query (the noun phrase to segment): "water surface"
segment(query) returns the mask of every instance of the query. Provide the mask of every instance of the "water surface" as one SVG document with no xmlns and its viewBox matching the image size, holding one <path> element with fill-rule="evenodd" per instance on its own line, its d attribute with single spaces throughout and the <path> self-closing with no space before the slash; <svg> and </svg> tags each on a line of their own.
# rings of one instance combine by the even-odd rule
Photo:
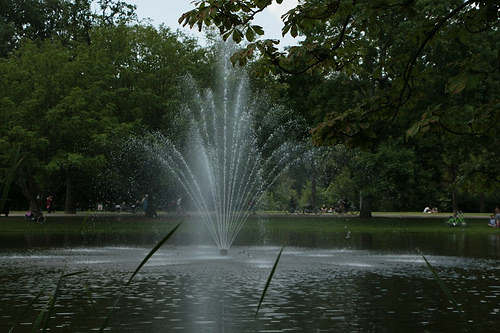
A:
<svg viewBox="0 0 500 333">
<path fill-rule="evenodd" d="M 500 270 L 497 259 L 433 255 L 426 256 L 460 304 L 465 320 L 456 311 L 418 254 L 411 253 L 356 249 L 324 249 L 297 247 L 285 248 L 259 314 L 254 316 L 259 299 L 280 248 L 276 246 L 233 246 L 228 256 L 222 258 L 214 246 L 167 245 L 154 255 L 125 291 L 119 305 L 109 323 L 112 331 L 177 332 L 357 332 L 445 332 L 486 331 L 498 323 L 500 291 Z M 151 248 L 140 246 L 100 246 L 94 247 L 6 250 L 0 259 L 1 331 L 6 331 L 13 321 L 20 316 L 39 290 L 52 279 L 57 279 L 62 272 L 86 271 L 85 273 L 65 279 L 61 286 L 54 314 L 49 323 L 52 332 L 88 332 L 99 327 L 123 285 Z M 14 332 L 30 332 L 32 324 L 53 292 L 56 283 L 52 283 L 42 297 L 27 314 L 23 315 Z M 97 313 L 93 311 L 90 299 L 94 303 Z"/>
</svg>

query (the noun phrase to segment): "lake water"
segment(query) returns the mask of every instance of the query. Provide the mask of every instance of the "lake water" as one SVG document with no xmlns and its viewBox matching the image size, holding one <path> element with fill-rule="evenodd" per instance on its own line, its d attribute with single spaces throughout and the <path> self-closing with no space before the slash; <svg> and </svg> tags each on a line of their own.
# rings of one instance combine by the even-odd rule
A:
<svg viewBox="0 0 500 333">
<path fill-rule="evenodd" d="M 256 245 L 247 244 L 255 235 L 244 237 L 231 248 L 228 256 L 220 256 L 216 248 L 209 245 L 192 245 L 181 236 L 171 240 L 153 256 L 124 291 L 108 325 L 113 332 L 470 332 L 488 332 L 499 323 L 500 307 L 499 235 L 452 235 L 362 234 L 339 233 L 327 236 L 305 234 L 300 237 L 286 230 L 267 232 L 264 224 L 260 230 L 262 241 Z M 50 239 L 31 236 L 27 246 L 10 246 L 5 241 L 0 259 L 0 332 L 6 331 L 19 319 L 12 332 L 30 332 L 37 318 L 53 295 L 57 297 L 48 326 L 52 332 L 90 332 L 99 328 L 126 281 L 154 245 L 146 246 L 148 236 L 121 246 L 117 240 L 86 240 L 86 244 L 63 242 L 60 236 Z M 456 310 L 422 258 L 414 249 L 418 245 L 460 306 L 461 314 Z M 282 245 L 286 245 L 259 312 L 255 315 L 262 292 Z M 56 294 L 56 285 L 62 273 L 83 272 L 63 279 Z M 27 312 L 22 314 L 44 286 L 48 287 Z"/>
</svg>

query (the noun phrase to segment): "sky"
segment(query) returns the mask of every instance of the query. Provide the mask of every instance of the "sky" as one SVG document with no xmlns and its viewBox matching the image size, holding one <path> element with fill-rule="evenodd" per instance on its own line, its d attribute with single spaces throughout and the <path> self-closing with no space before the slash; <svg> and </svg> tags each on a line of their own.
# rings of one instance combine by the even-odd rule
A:
<svg viewBox="0 0 500 333">
<path fill-rule="evenodd" d="M 197 28 L 191 29 L 188 27 L 183 28 L 178 23 L 178 19 L 183 13 L 195 8 L 194 4 L 192 4 L 192 0 L 121 0 L 125 2 L 136 5 L 136 13 L 140 19 L 150 19 L 152 24 L 158 26 L 162 23 L 174 30 L 180 29 L 189 35 L 203 39 L 203 34 L 198 33 Z M 280 6 L 274 3 L 264 12 L 259 14 L 253 23 L 263 26 L 266 33 L 265 38 L 281 39 L 280 46 L 295 45 L 296 41 L 290 37 L 283 39 L 281 35 L 282 22 L 280 18 L 283 13 L 293 8 L 297 5 L 298 0 L 284 0 Z M 199 43 L 204 43 L 201 39 Z"/>
</svg>

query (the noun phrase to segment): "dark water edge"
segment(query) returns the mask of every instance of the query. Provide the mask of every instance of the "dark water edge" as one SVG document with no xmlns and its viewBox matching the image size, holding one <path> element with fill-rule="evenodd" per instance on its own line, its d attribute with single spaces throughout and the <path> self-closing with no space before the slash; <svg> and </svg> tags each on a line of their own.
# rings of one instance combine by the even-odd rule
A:
<svg viewBox="0 0 500 333">
<path fill-rule="evenodd" d="M 272 217 L 270 218 L 250 218 L 234 242 L 234 246 L 278 246 L 323 249 L 348 249 L 382 251 L 401 253 L 415 253 L 418 248 L 426 254 L 469 257 L 476 258 L 500 258 L 500 233 L 483 225 L 482 221 L 475 221 L 467 228 L 452 228 L 444 227 L 441 219 L 376 219 L 361 221 L 354 218 L 342 219 Z M 169 232 L 176 223 L 183 221 L 181 226 L 168 242 L 179 245 L 213 245 L 212 239 L 204 227 L 192 220 L 179 218 L 166 218 L 155 220 L 129 218 L 125 219 L 108 218 L 89 222 L 81 229 L 81 219 L 63 220 L 17 232 L 0 232 L 0 251 L 39 248 L 57 248 L 117 246 L 139 246 L 152 247 Z M 63 224 L 73 224 L 67 232 L 68 226 Z"/>
</svg>

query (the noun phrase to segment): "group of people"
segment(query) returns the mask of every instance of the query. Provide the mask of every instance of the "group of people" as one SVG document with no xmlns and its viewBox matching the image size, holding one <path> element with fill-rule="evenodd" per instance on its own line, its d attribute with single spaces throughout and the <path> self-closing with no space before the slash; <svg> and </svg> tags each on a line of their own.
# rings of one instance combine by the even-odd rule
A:
<svg viewBox="0 0 500 333">
<path fill-rule="evenodd" d="M 324 213 L 347 213 L 352 207 L 350 201 L 345 198 L 342 198 L 338 200 L 336 204 L 333 204 L 329 207 L 325 206 L 327 205 L 322 205 L 321 210 Z M 298 203 L 295 198 L 294 196 L 291 196 L 288 207 L 288 211 L 293 212 L 297 211 L 298 207 Z M 304 209 L 314 209 L 314 208 L 312 204 L 308 204 Z"/>
<path fill-rule="evenodd" d="M 329 208 L 325 205 L 322 206 L 321 209 L 323 213 L 347 213 L 352 207 L 352 206 L 349 200 L 345 198 L 342 198 L 338 200 L 336 204 L 332 204 Z"/>
<path fill-rule="evenodd" d="M 141 201 L 144 211 L 146 216 L 151 217 L 157 217 L 157 214 L 155 206 L 153 201 L 153 197 L 148 195 L 149 194 L 145 194 Z M 175 212 L 177 213 L 181 211 L 182 207 L 182 196 L 179 194 L 176 199 L 171 202 L 168 207 L 168 211 Z"/>
<path fill-rule="evenodd" d="M 491 227 L 493 227 L 500 228 L 500 207 L 498 206 L 496 206 L 494 213 L 495 214 L 490 215 L 490 218 L 488 226 Z"/>
<path fill-rule="evenodd" d="M 120 204 L 114 204 L 108 201 L 104 203 L 102 202 L 97 203 L 97 210 L 100 211 L 128 212 L 137 213 L 142 209 L 147 217 L 157 217 L 156 204 L 153 196 L 147 193 L 142 196 L 142 199 L 136 200 L 134 204 L 129 204 L 124 201 Z M 172 212 L 179 213 L 182 209 L 182 196 L 179 194 L 176 199 L 170 202 L 166 208 L 167 212 Z"/>
<path fill-rule="evenodd" d="M 488 226 L 494 228 L 500 228 L 500 207 L 496 206 L 494 213 L 490 215 Z M 425 207 L 423 213 L 437 213 L 439 209 L 435 208 Z M 456 213 L 454 216 L 450 216 L 450 219 L 448 220 L 448 224 L 451 224 L 449 223 L 457 220 L 457 218 Z"/>
<path fill-rule="evenodd" d="M 424 208 L 423 213 L 437 213 L 439 212 L 437 207 L 435 207 L 431 208 L 427 206 L 427 207 Z"/>
</svg>

